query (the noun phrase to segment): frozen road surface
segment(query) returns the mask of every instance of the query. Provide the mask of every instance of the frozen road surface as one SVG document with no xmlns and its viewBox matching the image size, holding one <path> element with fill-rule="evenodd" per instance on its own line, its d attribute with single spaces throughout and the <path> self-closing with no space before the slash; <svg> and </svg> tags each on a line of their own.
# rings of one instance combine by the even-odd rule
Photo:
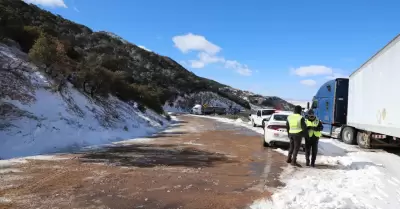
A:
<svg viewBox="0 0 400 209">
<path fill-rule="evenodd" d="M 94 149 L 87 149 L 74 153 L 67 153 L 50 156 L 35 156 L 16 159 L 0 160 L 0 209 L 57 208 L 97 209 L 108 208 L 116 209 L 147 208 L 153 209 L 162 208 L 239 208 L 300 209 L 327 208 L 344 209 L 363 208 L 400 209 L 400 156 L 380 150 L 362 150 L 355 146 L 350 146 L 332 139 L 320 139 L 317 168 L 295 168 L 285 163 L 287 152 L 284 147 L 273 149 L 263 147 L 261 141 L 262 128 L 254 128 L 240 120 L 198 116 L 179 116 L 179 120 L 168 129 L 156 135 L 145 138 L 127 140 Z M 300 163 L 306 163 L 302 151 L 299 157 Z"/>
</svg>

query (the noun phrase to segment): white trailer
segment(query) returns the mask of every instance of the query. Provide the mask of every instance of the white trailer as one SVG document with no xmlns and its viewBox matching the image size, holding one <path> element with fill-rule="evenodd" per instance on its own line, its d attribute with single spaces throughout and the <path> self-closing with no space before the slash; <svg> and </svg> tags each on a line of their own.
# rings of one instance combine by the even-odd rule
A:
<svg viewBox="0 0 400 209">
<path fill-rule="evenodd" d="M 374 145 L 375 142 L 382 144 L 388 144 L 392 143 L 397 145 L 396 141 L 400 136 L 400 89 L 398 84 L 400 83 L 400 35 L 395 38 L 382 49 L 372 57 L 357 70 L 350 75 L 349 82 L 347 120 L 347 127 L 354 127 L 354 134 L 357 142 L 361 147 L 368 148 Z"/>
</svg>

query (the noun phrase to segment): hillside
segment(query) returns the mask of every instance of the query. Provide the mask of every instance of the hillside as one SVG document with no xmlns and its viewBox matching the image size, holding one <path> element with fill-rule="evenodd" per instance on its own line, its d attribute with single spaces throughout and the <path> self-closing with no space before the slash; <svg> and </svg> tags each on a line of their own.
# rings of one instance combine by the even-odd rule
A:
<svg viewBox="0 0 400 209">
<path fill-rule="evenodd" d="M 93 32 L 90 28 L 70 21 L 41 9 L 34 5 L 29 5 L 22 1 L 8 0 L 0 0 L 0 41 L 12 46 L 17 46 L 23 51 L 30 54 L 30 59 L 43 68 L 47 74 L 57 81 L 59 90 L 68 81 L 78 88 L 92 95 L 106 95 L 111 94 L 125 101 L 137 101 L 141 107 L 145 106 L 154 110 L 159 113 L 163 112 L 162 106 L 166 104 L 173 104 L 179 98 L 188 98 L 193 101 L 193 96 L 201 92 L 206 95 L 213 95 L 215 100 L 223 100 L 246 109 L 250 108 L 249 102 L 241 91 L 208 79 L 199 77 L 184 68 L 172 59 L 145 50 L 124 40 L 119 36 L 109 32 Z M 231 104 L 223 103 L 227 107 L 233 106 Z M 200 99 L 193 102 L 199 103 Z M 187 105 L 193 105 L 190 101 Z"/>
</svg>

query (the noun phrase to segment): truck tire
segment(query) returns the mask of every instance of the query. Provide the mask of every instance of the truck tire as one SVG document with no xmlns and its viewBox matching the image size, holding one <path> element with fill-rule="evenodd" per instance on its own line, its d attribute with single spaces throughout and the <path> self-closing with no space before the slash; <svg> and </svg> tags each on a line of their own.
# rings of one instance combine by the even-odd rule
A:
<svg viewBox="0 0 400 209">
<path fill-rule="evenodd" d="M 265 126 L 265 120 L 263 120 L 262 123 L 262 127 L 264 130 Z"/>
<path fill-rule="evenodd" d="M 353 145 L 357 143 L 356 142 L 355 129 L 351 127 L 346 127 L 342 130 L 341 137 L 341 138 L 344 143 Z"/>
<path fill-rule="evenodd" d="M 369 149 L 371 148 L 370 141 L 370 135 L 364 132 L 359 131 L 357 134 L 357 143 L 359 147 L 365 149 Z"/>
</svg>

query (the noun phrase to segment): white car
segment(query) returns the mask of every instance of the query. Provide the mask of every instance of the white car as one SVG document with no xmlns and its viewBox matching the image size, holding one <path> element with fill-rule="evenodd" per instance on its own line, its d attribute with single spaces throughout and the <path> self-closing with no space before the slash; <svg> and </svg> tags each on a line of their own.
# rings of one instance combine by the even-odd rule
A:
<svg viewBox="0 0 400 209">
<path fill-rule="evenodd" d="M 277 111 L 276 109 L 260 109 L 256 111 L 256 114 L 254 114 L 250 115 L 250 119 L 252 123 L 253 127 L 255 127 L 259 126 L 264 127 L 265 122 L 271 117 L 271 115 Z"/>
<path fill-rule="evenodd" d="M 264 137 L 263 141 L 264 147 L 267 147 L 272 146 L 277 143 L 289 143 L 290 141 L 286 128 L 286 124 L 287 118 L 290 115 L 294 113 L 290 112 L 282 112 L 284 111 L 272 114 L 268 121 L 265 123 L 264 132 Z M 302 146 L 304 150 L 304 143 L 305 141 L 303 137 L 301 146 Z"/>
</svg>

